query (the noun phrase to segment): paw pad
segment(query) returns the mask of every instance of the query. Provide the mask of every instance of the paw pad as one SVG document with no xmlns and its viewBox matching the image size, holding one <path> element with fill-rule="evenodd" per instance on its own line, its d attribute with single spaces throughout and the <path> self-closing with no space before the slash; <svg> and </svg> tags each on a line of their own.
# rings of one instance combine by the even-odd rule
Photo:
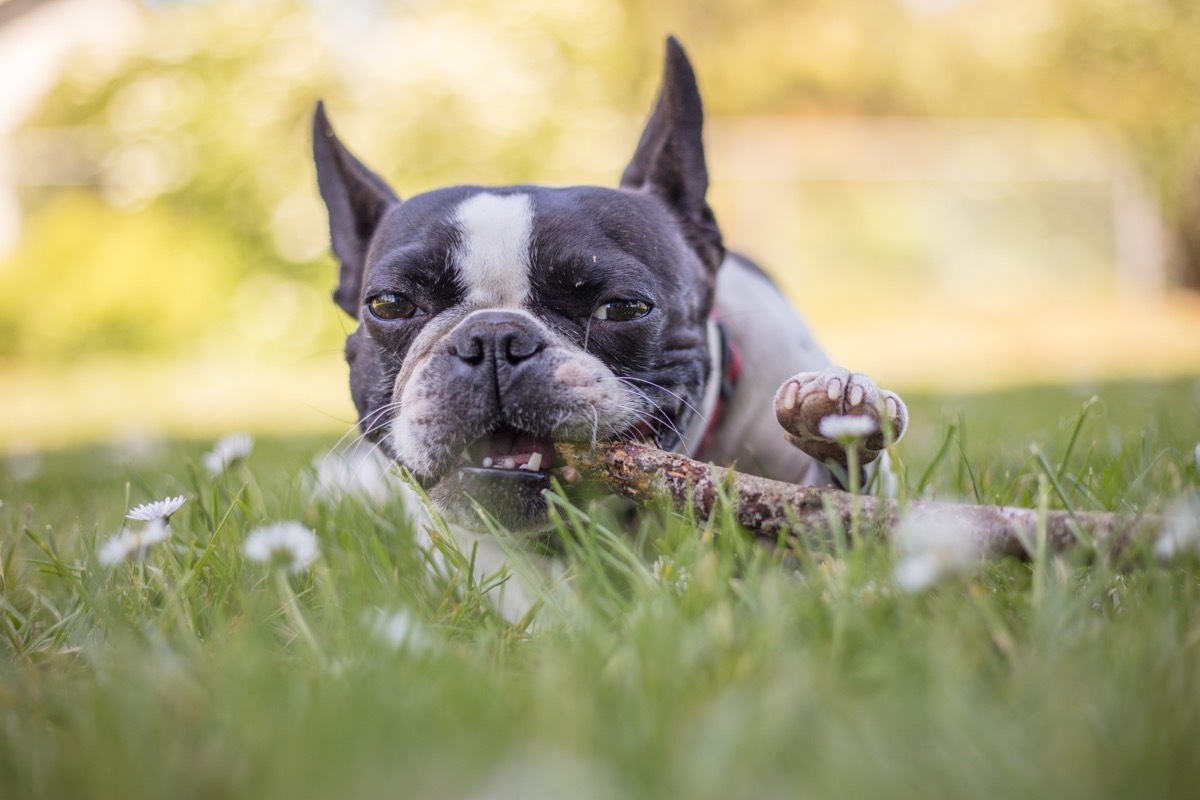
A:
<svg viewBox="0 0 1200 800">
<path fill-rule="evenodd" d="M 821 431 L 821 421 L 833 417 L 863 417 L 874 422 L 873 432 L 858 439 L 860 463 L 870 463 L 889 445 L 900 439 L 906 429 L 908 416 L 904 403 L 895 393 L 879 389 L 868 376 L 838 367 L 831 367 L 824 370 L 798 374 L 784 383 L 776 394 L 775 403 L 777 417 L 791 443 L 818 460 L 845 463 L 846 457 L 843 445 Z"/>
</svg>

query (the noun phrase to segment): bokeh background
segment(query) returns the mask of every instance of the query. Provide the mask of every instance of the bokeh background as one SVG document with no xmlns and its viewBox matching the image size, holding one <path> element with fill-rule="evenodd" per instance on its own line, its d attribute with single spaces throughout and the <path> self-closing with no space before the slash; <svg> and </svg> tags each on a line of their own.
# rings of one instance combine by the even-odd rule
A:
<svg viewBox="0 0 1200 800">
<path fill-rule="evenodd" d="M 0 450 L 13 455 L 93 440 L 150 448 L 164 436 L 210 436 L 241 428 L 262 433 L 342 433 L 354 424 L 339 347 L 350 322 L 328 300 L 335 276 L 309 152 L 311 108 L 323 97 L 342 138 L 404 196 L 450 182 L 614 183 L 629 156 L 658 83 L 664 35 L 679 35 L 696 65 L 707 106 L 712 199 L 730 245 L 758 258 L 805 310 L 833 358 L 898 389 L 983 390 L 1014 384 L 1144 379 L 1200 374 L 1200 5 L 1191 0 L 513 0 L 318 0 L 286 2 L 137 2 L 133 0 L 0 0 Z"/>
</svg>

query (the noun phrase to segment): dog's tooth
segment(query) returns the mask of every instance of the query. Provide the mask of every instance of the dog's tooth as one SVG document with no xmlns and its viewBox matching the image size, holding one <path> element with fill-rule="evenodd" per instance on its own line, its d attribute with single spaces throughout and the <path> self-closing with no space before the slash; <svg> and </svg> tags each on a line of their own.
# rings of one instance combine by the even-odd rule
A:
<svg viewBox="0 0 1200 800">
<path fill-rule="evenodd" d="M 795 382 L 790 382 L 785 393 L 784 402 L 785 409 L 792 410 L 795 406 L 798 393 L 798 384 Z"/>
<path fill-rule="evenodd" d="M 519 465 L 517 468 L 521 470 L 536 471 L 540 471 L 542 460 L 542 453 L 534 452 L 525 463 Z"/>
<path fill-rule="evenodd" d="M 827 394 L 830 400 L 836 400 L 840 397 L 842 390 L 841 381 L 837 379 L 832 379 L 827 389 Z"/>
<path fill-rule="evenodd" d="M 494 460 L 490 457 L 484 457 L 481 463 L 484 468 L 489 468 L 493 466 Z"/>
<path fill-rule="evenodd" d="M 863 398 L 864 391 L 862 387 L 857 385 L 851 387 L 849 398 L 849 402 L 851 406 L 856 406 L 860 404 Z"/>
<path fill-rule="evenodd" d="M 495 462 L 495 467 L 502 469 L 513 469 L 517 466 L 514 458 L 510 456 L 506 456 Z"/>
</svg>

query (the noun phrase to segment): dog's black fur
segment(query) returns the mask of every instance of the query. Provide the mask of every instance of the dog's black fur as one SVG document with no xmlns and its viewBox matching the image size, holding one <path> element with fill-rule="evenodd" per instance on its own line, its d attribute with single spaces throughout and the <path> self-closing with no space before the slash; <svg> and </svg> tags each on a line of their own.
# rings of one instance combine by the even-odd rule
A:
<svg viewBox="0 0 1200 800">
<path fill-rule="evenodd" d="M 763 274 L 742 258 L 726 252 L 707 194 L 702 105 L 693 71 L 679 42 L 668 39 L 662 87 L 639 143 L 617 189 L 459 186 L 431 191 L 403 201 L 341 144 L 319 104 L 314 119 L 314 153 L 320 190 L 328 208 L 333 249 L 341 268 L 334 301 L 359 323 L 345 344 L 352 392 L 363 434 L 419 480 L 439 507 L 460 524 L 479 523 L 472 499 L 510 528 L 538 528 L 547 516 L 543 494 L 554 472 L 554 442 L 650 437 L 666 448 L 694 448 L 700 438 L 711 445 L 707 457 L 784 480 L 828 483 L 830 472 L 787 442 L 770 417 L 770 395 L 793 370 L 823 370 L 795 376 L 776 396 L 776 410 L 792 443 L 820 458 L 838 458 L 840 447 L 814 432 L 819 417 L 839 412 L 879 416 L 885 409 L 895 433 L 903 432 L 903 403 L 862 377 L 830 366 L 803 324 Z M 750 389 L 730 404 L 728 420 L 713 420 L 713 388 L 727 370 L 714 337 L 713 312 L 726 315 L 726 333 L 748 351 L 742 382 Z M 882 448 L 882 434 L 871 445 L 872 459 Z"/>
</svg>

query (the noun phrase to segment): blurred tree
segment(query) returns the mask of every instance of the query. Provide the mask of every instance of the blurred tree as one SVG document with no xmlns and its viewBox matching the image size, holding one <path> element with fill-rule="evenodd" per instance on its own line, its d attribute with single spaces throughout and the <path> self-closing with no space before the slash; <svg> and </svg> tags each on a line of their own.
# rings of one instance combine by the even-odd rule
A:
<svg viewBox="0 0 1200 800">
<path fill-rule="evenodd" d="M 1039 113 L 1072 115 L 1108 121 L 1130 141 L 1146 169 L 1160 187 L 1163 204 L 1177 231 L 1177 279 L 1185 285 L 1200 289 L 1200 252 L 1194 245 L 1200 225 L 1200 184 L 1195 177 L 1200 165 L 1200 5 L 1190 0 L 1059 0 L 1057 20 L 1028 70 L 1038 85 Z"/>
<path fill-rule="evenodd" d="M 327 291 L 333 282 L 324 217 L 308 155 L 312 108 L 324 96 L 346 141 L 406 193 L 450 182 L 511 182 L 568 176 L 584 149 L 605 150 L 609 133 L 625 119 L 609 113 L 608 84 L 597 70 L 621 34 L 620 9 L 601 0 L 581 0 L 556 6 L 520 1 L 499 15 L 482 3 L 397 5 L 393 11 L 371 4 L 331 8 L 324 17 L 307 4 L 279 2 L 179 4 L 146 13 L 146 32 L 128 54 L 82 54 L 25 128 L 26 144 L 46 162 L 83 164 L 70 171 L 68 188 L 57 184 L 62 170 L 46 167 L 25 171 L 52 179 L 22 188 L 26 222 L 22 242 L 0 267 L 0 358 L 71 360 L 95 352 L 176 352 L 256 330 L 275 348 L 295 338 L 311 347 L 311 329 L 320 324 L 326 345 L 333 348 L 344 324 L 330 311 L 323 322 L 296 318 L 294 328 L 238 323 L 237 314 L 273 314 L 275 293 L 295 296 L 295 281 Z M 164 302 L 164 275 L 188 288 L 169 313 L 129 313 Z M 572 33 L 587 25 L 589 41 L 575 42 Z M 53 320 L 39 317 L 50 304 L 56 308 Z M 104 301 L 95 295 L 96 281 L 104 281 Z M 262 272 L 277 276 L 277 281 L 255 280 Z M 89 248 L 84 231 L 98 240 Z M 198 251 L 213 261 L 197 263 Z"/>
<path fill-rule="evenodd" d="M 312 280 L 325 238 L 311 232 L 321 221 L 303 165 L 302 130 L 315 97 L 332 83 L 332 69 L 321 48 L 304 45 L 316 33 L 313 19 L 283 7 L 240 4 L 174 8 L 148 16 L 145 34 L 133 51 L 112 62 L 110 54 L 82 54 L 27 126 L 25 135 L 36 152 L 40 135 L 72 130 L 83 135 L 49 139 L 84 144 L 76 153 L 43 152 L 44 159 L 68 158 L 82 164 L 69 178 L 77 187 L 33 186 L 22 192 L 27 221 L 22 242 L 0 268 L 0 330 L 17 332 L 0 340 L 0 356 L 68 360 L 94 352 L 177 352 L 199 343 L 230 320 L 229 297 L 247 274 L 266 269 Z M 303 226 L 287 217 L 301 214 Z"/>
<path fill-rule="evenodd" d="M 318 323 L 296 311 L 299 284 L 326 292 L 334 277 L 307 151 L 311 108 L 323 96 L 342 137 L 404 195 L 447 182 L 615 181 L 657 81 L 664 34 L 679 34 L 695 57 L 711 114 L 1070 116 L 1109 121 L 1133 143 L 1182 228 L 1188 202 L 1186 168 L 1196 162 L 1195 132 L 1200 115 L 1200 6 L 1189 0 L 670 0 L 650 4 L 629 0 L 513 0 L 502 7 L 480 0 L 313 3 L 178 3 L 147 11 L 145 36 L 117 59 L 81 58 L 26 127 L 31 138 L 67 129 L 81 133 L 84 173 L 74 187 L 32 186 L 22 190 L 27 223 L 23 242 L 0 268 L 0 357 L 68 360 L 90 352 L 178 352 L 228 329 L 240 316 L 271 315 L 290 303 L 290 324 L 253 326 L 272 347 L 310 340 L 314 327 L 332 348 L 342 325 L 331 312 Z"/>
</svg>

